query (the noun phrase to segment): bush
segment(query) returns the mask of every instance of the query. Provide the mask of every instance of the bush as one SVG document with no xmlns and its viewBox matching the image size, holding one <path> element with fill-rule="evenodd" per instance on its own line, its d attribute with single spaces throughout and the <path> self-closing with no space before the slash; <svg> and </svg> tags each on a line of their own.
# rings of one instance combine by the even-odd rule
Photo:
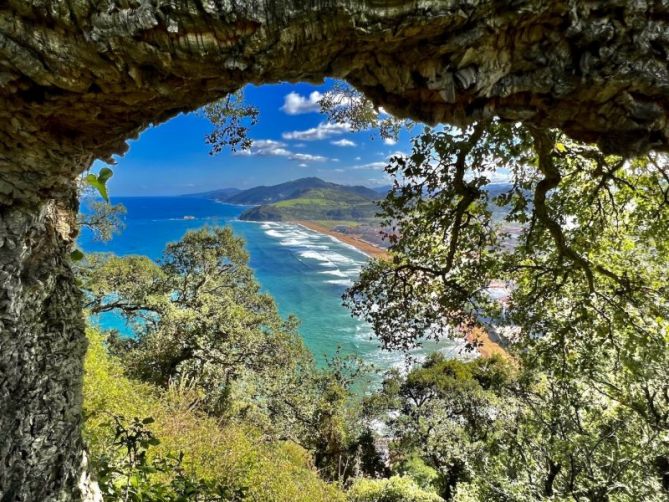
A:
<svg viewBox="0 0 669 502">
<path fill-rule="evenodd" d="M 180 476 L 213 486 L 225 487 L 227 493 L 243 493 L 244 500 L 273 501 L 344 501 L 344 495 L 337 487 L 321 480 L 311 464 L 310 456 L 307 451 L 292 443 L 268 442 L 257 430 L 234 423 L 223 424 L 197 410 L 202 397 L 187 384 L 170 386 L 167 391 L 129 379 L 118 361 L 107 353 L 102 336 L 96 329 L 88 329 L 89 347 L 85 363 L 84 400 L 85 423 L 84 432 L 90 452 L 93 469 L 122 464 L 123 451 L 120 451 L 114 421 L 116 416 L 133 417 L 151 417 L 155 420 L 150 425 L 151 434 L 160 441 L 147 451 L 146 465 L 153 466 L 169 458 L 179 458 Z M 165 474 L 159 471 L 146 477 L 157 485 L 174 485 L 179 479 L 165 479 Z"/>
<path fill-rule="evenodd" d="M 434 489 L 436 483 L 438 483 L 439 477 L 438 471 L 426 464 L 424 460 L 417 456 L 412 456 L 403 461 L 397 470 L 400 475 L 409 477 L 415 481 L 421 488 L 430 491 Z"/>
<path fill-rule="evenodd" d="M 442 498 L 436 494 L 422 489 L 410 477 L 394 476 L 388 479 L 358 479 L 353 483 L 348 491 L 348 500 L 351 502 L 444 502 Z"/>
</svg>

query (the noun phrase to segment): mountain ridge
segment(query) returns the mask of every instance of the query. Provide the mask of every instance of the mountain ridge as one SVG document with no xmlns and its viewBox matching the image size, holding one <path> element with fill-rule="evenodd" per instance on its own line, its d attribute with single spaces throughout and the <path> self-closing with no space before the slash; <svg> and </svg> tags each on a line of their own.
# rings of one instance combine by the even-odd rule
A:
<svg viewBox="0 0 669 502">
<path fill-rule="evenodd" d="M 188 197 L 207 198 L 212 199 L 227 198 L 235 195 L 243 191 L 243 190 L 236 188 L 230 187 L 210 191 L 195 193 L 183 194 L 180 196 L 184 197 Z"/>
<path fill-rule="evenodd" d="M 194 194 L 187 194 L 183 196 L 211 198 L 228 204 L 251 205 L 265 205 L 297 198 L 312 190 L 318 189 L 339 191 L 343 194 L 350 194 L 359 196 L 369 200 L 376 200 L 380 198 L 379 193 L 373 189 L 360 185 L 343 185 L 326 181 L 316 177 L 306 177 L 270 186 L 262 185 L 243 190 L 232 188 L 225 188 L 212 191 Z"/>
</svg>

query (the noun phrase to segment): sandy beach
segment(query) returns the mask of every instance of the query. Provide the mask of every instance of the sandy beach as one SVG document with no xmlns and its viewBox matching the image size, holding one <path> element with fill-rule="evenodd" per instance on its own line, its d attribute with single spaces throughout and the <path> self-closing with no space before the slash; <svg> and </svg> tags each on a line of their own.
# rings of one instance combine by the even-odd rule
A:
<svg viewBox="0 0 669 502">
<path fill-rule="evenodd" d="M 487 332 L 480 328 L 474 328 L 470 333 L 466 335 L 466 341 L 470 343 L 477 343 L 477 349 L 481 357 L 490 357 L 494 355 L 508 356 L 508 354 L 504 348 L 499 344 L 491 339 Z"/>
<path fill-rule="evenodd" d="M 354 236 L 335 231 L 323 225 L 307 220 L 296 220 L 292 222 L 303 226 L 311 230 L 334 237 L 343 242 L 353 246 L 373 258 L 387 258 L 389 255 L 387 250 L 383 249 Z M 466 340 L 470 343 L 477 342 L 477 349 L 481 357 L 489 357 L 496 354 L 504 356 L 509 356 L 504 348 L 499 344 L 491 339 L 486 331 L 478 328 L 473 330 L 466 336 Z"/>
<path fill-rule="evenodd" d="M 296 220 L 292 222 L 303 226 L 311 230 L 324 234 L 329 235 L 345 243 L 353 246 L 359 250 L 373 258 L 388 258 L 388 253 L 386 250 L 365 241 L 355 236 L 339 232 L 332 230 L 325 226 L 308 220 Z"/>
</svg>

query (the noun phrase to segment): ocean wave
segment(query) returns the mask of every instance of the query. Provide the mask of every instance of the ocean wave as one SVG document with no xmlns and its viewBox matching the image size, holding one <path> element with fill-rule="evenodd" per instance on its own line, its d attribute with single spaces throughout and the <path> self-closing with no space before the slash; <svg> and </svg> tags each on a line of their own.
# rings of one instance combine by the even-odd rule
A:
<svg viewBox="0 0 669 502">
<path fill-rule="evenodd" d="M 280 240 L 279 245 L 295 248 L 302 258 L 312 259 L 321 262 L 321 265 L 328 268 L 342 264 L 350 265 L 354 268 L 346 272 L 347 277 L 357 277 L 361 267 L 366 261 L 367 255 L 359 251 L 356 247 L 341 241 L 331 236 L 319 233 L 298 225 L 289 223 L 264 222 L 260 225 L 268 236 Z M 334 251 L 332 247 L 336 248 L 356 251 L 362 255 L 360 259 L 348 257 Z"/>
<path fill-rule="evenodd" d="M 316 251 L 310 250 L 306 251 L 303 251 L 299 253 L 300 256 L 304 258 L 315 259 L 313 260 L 328 262 L 330 261 L 325 255 Z"/>
<path fill-rule="evenodd" d="M 331 251 L 325 251 L 307 250 L 299 252 L 299 255 L 303 258 L 312 259 L 321 262 L 322 265 L 336 267 L 342 264 L 355 264 L 354 260 L 338 253 Z M 326 263 L 331 265 L 325 265 Z"/>
<path fill-rule="evenodd" d="M 348 279 L 343 279 L 339 280 L 329 280 L 324 282 L 331 284 L 344 286 L 349 287 L 353 285 L 352 281 Z"/>
<path fill-rule="evenodd" d="M 329 235 L 327 235 L 328 238 L 339 245 L 340 245 L 356 252 L 362 255 L 367 259 L 371 256 L 357 247 L 353 245 L 343 241 L 333 236 Z"/>
<path fill-rule="evenodd" d="M 321 274 L 325 274 L 340 277 L 345 277 L 343 278 L 349 277 L 349 275 L 339 269 L 334 269 L 336 270 L 327 270 L 319 272 Z"/>
<path fill-rule="evenodd" d="M 327 250 L 330 248 L 325 245 L 314 244 L 309 241 L 304 239 L 294 238 L 289 238 L 280 241 L 279 244 L 283 246 L 298 248 Z"/>
<path fill-rule="evenodd" d="M 329 252 L 325 254 L 332 262 L 346 264 L 352 263 L 351 264 L 357 263 L 352 259 L 338 253 L 334 252 Z"/>
<path fill-rule="evenodd" d="M 273 229 L 269 229 L 265 231 L 265 234 L 271 237 L 282 239 L 289 237 L 290 235 L 289 233 L 278 230 Z"/>
</svg>

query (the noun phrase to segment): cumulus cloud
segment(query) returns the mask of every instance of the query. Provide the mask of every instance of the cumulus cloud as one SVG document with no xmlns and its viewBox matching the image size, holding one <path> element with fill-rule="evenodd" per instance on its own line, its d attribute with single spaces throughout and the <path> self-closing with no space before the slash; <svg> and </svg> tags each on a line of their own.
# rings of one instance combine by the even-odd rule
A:
<svg viewBox="0 0 669 502">
<path fill-rule="evenodd" d="M 289 140 L 312 141 L 328 139 L 332 137 L 347 133 L 352 131 L 352 126 L 347 123 L 342 123 L 322 122 L 316 127 L 305 130 L 285 132 L 281 135 L 284 139 Z"/>
<path fill-rule="evenodd" d="M 401 151 L 396 151 L 386 156 L 386 161 L 378 161 L 355 165 L 350 167 L 351 169 L 362 170 L 384 170 L 386 166 L 390 163 L 390 160 L 394 157 L 402 157 L 406 158 L 406 154 Z M 359 160 L 359 157 L 356 157 L 356 160 Z"/>
<path fill-rule="evenodd" d="M 339 140 L 331 141 L 331 144 L 341 147 L 355 147 L 357 144 L 353 141 L 346 139 L 341 139 Z"/>
<path fill-rule="evenodd" d="M 262 140 L 253 140 L 251 148 L 235 152 L 235 155 L 250 156 L 270 156 L 283 157 L 303 163 L 308 162 L 326 162 L 328 158 L 320 155 L 316 155 L 292 152 L 287 148 L 287 144 L 281 141 L 260 139 Z"/>
<path fill-rule="evenodd" d="M 398 142 L 393 138 L 387 137 L 383 139 L 384 144 L 389 145 L 394 145 Z"/>
<path fill-rule="evenodd" d="M 309 166 L 305 163 L 301 163 L 297 165 L 300 167 L 307 167 Z"/>
<path fill-rule="evenodd" d="M 328 158 L 323 156 L 317 155 L 306 154 L 298 153 L 292 153 L 289 158 L 296 160 L 308 162 L 323 162 L 328 160 Z"/>
<path fill-rule="evenodd" d="M 383 170 L 386 166 L 389 163 L 381 161 L 377 161 L 379 162 L 374 162 L 358 165 L 352 166 L 352 169 L 360 170 L 364 169 L 377 170 Z"/>
<path fill-rule="evenodd" d="M 283 142 L 272 140 L 259 139 L 261 140 L 253 140 L 252 145 L 249 149 L 242 150 L 235 152 L 236 155 L 253 156 L 280 156 L 287 157 L 291 155 L 291 152 L 284 147 L 288 146 Z"/>
<path fill-rule="evenodd" d="M 318 112 L 320 111 L 320 107 L 319 103 L 323 96 L 319 91 L 313 91 L 308 97 L 304 97 L 294 91 L 284 96 L 284 104 L 280 109 L 289 115 L 296 115 L 300 114 Z"/>
<path fill-rule="evenodd" d="M 368 183 L 373 186 L 378 186 L 380 187 L 386 185 L 390 181 L 387 177 L 383 177 L 381 178 L 368 178 Z"/>
</svg>

